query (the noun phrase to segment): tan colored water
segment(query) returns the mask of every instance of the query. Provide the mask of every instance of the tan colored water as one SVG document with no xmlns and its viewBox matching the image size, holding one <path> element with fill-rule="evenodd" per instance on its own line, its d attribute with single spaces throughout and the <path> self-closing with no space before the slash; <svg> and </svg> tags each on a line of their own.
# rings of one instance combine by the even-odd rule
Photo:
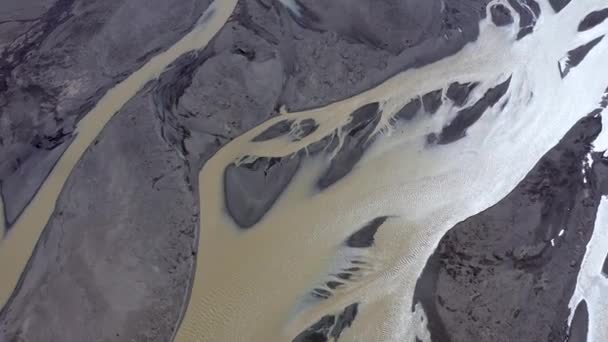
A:
<svg viewBox="0 0 608 342">
<path fill-rule="evenodd" d="M 417 277 L 439 239 L 453 224 L 494 204 L 519 182 L 536 161 L 583 115 L 595 108 L 608 80 L 608 69 L 601 66 L 608 57 L 606 41 L 601 42 L 564 81 L 560 80 L 556 64 L 568 50 L 586 42 L 607 25 L 585 34 L 576 34 L 577 22 L 588 12 L 601 6 L 593 1 L 574 1 L 557 16 L 543 2 L 543 15 L 534 34 L 518 42 L 514 42 L 515 28 L 498 29 L 483 21 L 479 39 L 454 56 L 420 69 L 407 71 L 358 96 L 314 110 L 283 115 L 299 120 L 312 117 L 321 125 L 315 133 L 298 142 L 291 142 L 281 139 L 252 143 L 252 138 L 283 117 L 276 118 L 239 137 L 219 151 L 200 172 L 200 236 L 196 275 L 189 306 L 175 340 L 179 342 L 218 341 L 287 341 L 325 314 L 334 313 L 354 302 L 361 302 L 360 311 L 353 326 L 345 331 L 340 341 L 394 341 L 413 340 L 413 332 L 424 330 L 410 312 L 412 294 Z M 286 156 L 321 138 L 346 123 L 352 111 L 365 104 L 377 101 L 381 103 L 384 134 L 348 176 L 321 193 L 315 192 L 313 185 L 325 164 L 321 159 L 309 159 L 263 220 L 247 231 L 240 231 L 224 212 L 222 173 L 227 165 L 245 155 Z M 61 159 L 39 192 L 0 247 L 0 303 L 4 303 L 13 289 L 53 208 L 62 187 L 77 161 L 114 113 L 149 80 L 154 78 L 175 58 L 186 51 L 204 46 L 226 21 L 234 7 L 236 0 L 223 0 L 215 3 L 213 16 L 169 50 L 155 58 L 108 93 L 79 124 L 77 138 Z M 499 112 L 501 103 L 488 111 L 467 133 L 467 138 L 446 146 L 423 148 L 426 134 L 437 131 L 454 117 L 456 111 L 447 103 L 434 116 L 403 127 L 389 127 L 389 119 L 400 107 L 414 97 L 445 86 L 451 82 L 482 81 L 472 96 L 474 102 L 488 88 L 506 79 L 513 74 L 506 107 Z M 334 269 L 343 265 L 345 254 L 365 260 L 368 266 L 349 286 L 323 302 L 305 301 L 306 294 Z M 395 216 L 378 231 L 375 248 L 359 253 L 341 250 L 342 241 L 365 222 L 382 214 Z"/>
<path fill-rule="evenodd" d="M 54 210 L 57 199 L 68 177 L 80 158 L 115 113 L 149 81 L 159 76 L 162 71 L 172 62 L 184 53 L 204 47 L 224 24 L 234 8 L 235 1 L 220 1 L 211 5 L 203 15 L 194 29 L 166 51 L 156 56 L 122 82 L 107 92 L 96 105 L 78 124 L 76 132 L 77 136 L 62 156 L 36 195 L 10 231 L 0 243 L 0 307 L 5 304 L 11 294 L 33 251 L 35 245 L 42 231 Z"/>
<path fill-rule="evenodd" d="M 6 226 L 5 228 L 5 225 L 4 208 L 2 198 L 0 195 L 0 242 L 3 238 L 5 233 Z"/>
<path fill-rule="evenodd" d="M 587 13 L 601 5 L 593 2 L 573 2 L 557 16 L 546 3 L 536 32 L 527 39 L 515 42 L 516 28 L 498 29 L 487 21 L 481 23 L 481 37 L 456 55 L 420 69 L 407 71 L 366 92 L 349 99 L 310 111 L 283 114 L 234 140 L 208 161 L 199 175 L 201 216 L 198 261 L 191 301 L 175 341 L 181 342 L 202 341 L 288 341 L 326 314 L 334 314 L 353 302 L 361 303 L 359 314 L 353 326 L 345 331 L 340 341 L 412 341 L 414 332 L 424 330 L 410 311 L 412 295 L 417 278 L 441 236 L 456 223 L 490 206 L 506 195 L 525 175 L 542 155 L 555 144 L 578 119 L 595 108 L 605 88 L 608 70 L 598 67 L 608 56 L 606 41 L 592 51 L 580 66 L 562 82 L 556 64 L 569 50 L 594 38 L 597 32 L 584 35 L 576 33 L 577 22 Z M 348 176 L 321 193 L 315 191 L 315 182 L 321 174 L 324 161 L 317 159 L 305 162 L 291 184 L 261 221 L 246 231 L 239 230 L 224 210 L 223 173 L 227 165 L 247 155 L 274 157 L 287 156 L 320 139 L 346 123 L 351 113 L 360 106 L 380 101 L 386 133 Z M 410 99 L 454 82 L 481 81 L 471 101 L 481 97 L 485 90 L 505 80 L 509 75 L 513 76 L 506 106 L 502 112 L 498 110 L 504 101 L 488 111 L 467 133 L 467 138 L 446 146 L 423 148 L 426 134 L 437 131 L 454 117 L 456 111 L 448 104 L 431 118 L 417 121 L 404 127 L 388 127 L 389 118 Z M 306 295 L 340 265 L 348 267 L 344 260 L 343 242 L 350 234 L 376 216 L 394 215 L 378 232 L 375 247 L 356 256 L 369 265 L 363 274 L 327 300 L 312 302 Z M 254 143 L 251 139 L 285 117 L 298 120 L 313 118 L 321 127 L 301 141 L 291 142 L 284 138 Z"/>
</svg>

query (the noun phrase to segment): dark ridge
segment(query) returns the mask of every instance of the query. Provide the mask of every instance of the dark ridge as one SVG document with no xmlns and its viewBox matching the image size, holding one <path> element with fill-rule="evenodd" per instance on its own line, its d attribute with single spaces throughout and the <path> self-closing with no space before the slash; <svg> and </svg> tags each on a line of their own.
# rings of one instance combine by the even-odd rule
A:
<svg viewBox="0 0 608 342">
<path fill-rule="evenodd" d="M 175 113 L 179 103 L 187 88 L 191 87 L 195 71 L 213 56 L 213 52 L 206 49 L 199 53 L 195 52 L 188 53 L 181 56 L 171 63 L 169 67 L 161 74 L 153 91 L 152 98 L 156 109 L 155 113 L 161 123 L 160 128 L 160 135 L 172 148 L 178 151 L 184 156 L 190 155 L 186 147 L 184 141 L 190 134 L 190 130 L 177 120 L 175 120 Z M 176 115 L 188 115 L 185 113 L 180 113 Z"/>
<path fill-rule="evenodd" d="M 37 34 L 29 34 L 22 44 L 18 44 L 15 48 L 11 49 L 11 44 L 0 54 L 0 81 L 0 93 L 7 89 L 3 81 L 8 77 L 12 70 L 24 61 L 27 57 L 28 53 L 38 48 L 53 31 L 72 17 L 71 11 L 74 5 L 75 0 L 57 0 L 27 33 L 35 32 Z"/>
<path fill-rule="evenodd" d="M 555 12 L 559 12 L 568 5 L 571 1 L 572 0 L 549 0 L 550 4 Z"/>
<path fill-rule="evenodd" d="M 352 273 L 348 273 L 344 272 L 342 273 L 338 273 L 336 276 L 340 279 L 344 280 L 348 280 L 352 277 Z"/>
<path fill-rule="evenodd" d="M 533 0 L 524 0 L 525 5 L 518 0 L 507 0 L 513 9 L 517 12 L 520 17 L 520 30 L 517 36 L 517 40 L 519 40 L 531 33 L 532 33 L 537 19 L 540 14 L 540 6 Z"/>
<path fill-rule="evenodd" d="M 284 135 L 288 133 L 291 129 L 291 127 L 295 120 L 282 120 L 272 125 L 265 130 L 261 133 L 252 139 L 253 142 L 258 142 L 270 140 Z"/>
<path fill-rule="evenodd" d="M 319 32 L 325 31 L 321 24 L 321 20 L 319 16 L 313 11 L 308 7 L 303 4 L 300 0 L 294 0 L 295 3 L 299 9 L 299 13 L 295 13 L 290 9 L 286 7 L 285 8 L 289 13 L 292 19 L 299 25 L 304 28 Z"/>
<path fill-rule="evenodd" d="M 608 18 L 608 8 L 603 9 L 589 13 L 579 24 L 578 29 L 579 32 L 588 30 L 598 25 Z"/>
<path fill-rule="evenodd" d="M 517 36 L 517 40 L 519 40 L 531 33 L 533 32 L 533 27 L 531 26 L 529 26 L 524 28 L 519 31 Z"/>
<path fill-rule="evenodd" d="M 524 0 L 525 4 L 531 9 L 536 19 L 539 18 L 539 17 L 541 13 L 541 9 L 537 1 L 535 0 Z"/>
<path fill-rule="evenodd" d="M 496 4 L 491 7 L 490 10 L 492 20 L 495 25 L 500 27 L 509 25 L 513 23 L 514 21 L 513 17 L 509 9 L 505 6 L 501 4 Z"/>
<path fill-rule="evenodd" d="M 419 111 L 422 105 L 421 99 L 417 97 L 417 98 L 413 99 L 398 111 L 394 116 L 394 120 L 403 120 L 408 121 L 413 119 Z"/>
<path fill-rule="evenodd" d="M 446 97 L 454 102 L 458 106 L 464 105 L 470 94 L 470 93 L 478 84 L 477 82 L 469 83 L 462 83 L 455 82 L 450 84 L 446 92 Z"/>
<path fill-rule="evenodd" d="M 300 129 L 297 136 L 296 135 L 295 140 L 300 140 L 315 132 L 318 128 L 319 126 L 314 119 L 304 119 L 299 123 L 299 127 Z"/>
<path fill-rule="evenodd" d="M 329 291 L 325 289 L 319 288 L 315 288 L 312 293 L 315 297 L 323 299 L 326 299 L 332 296 L 332 293 Z"/>
<path fill-rule="evenodd" d="M 426 143 L 427 145 L 431 145 L 436 143 L 438 139 L 438 137 L 436 133 L 428 133 L 426 137 Z"/>
<path fill-rule="evenodd" d="M 349 123 L 344 127 L 350 132 L 352 132 L 363 128 L 372 121 L 378 115 L 379 104 L 376 102 L 368 104 L 361 107 L 356 110 L 350 115 L 351 119 Z"/>
<path fill-rule="evenodd" d="M 287 186 L 299 168 L 301 158 L 299 153 L 294 155 L 280 158 L 273 158 L 261 157 L 252 163 L 237 165 L 231 164 L 224 170 L 224 192 L 226 209 L 239 227 L 245 229 L 252 227 L 264 216 Z"/>
<path fill-rule="evenodd" d="M 34 150 L 31 156 L 40 156 L 35 158 L 30 157 L 21 162 L 17 170 L 0 181 L 0 196 L 4 205 L 4 217 L 6 230 L 9 231 L 30 203 L 46 180 L 61 157 L 70 145 L 76 136 L 70 133 L 69 137 L 58 145 L 48 149 L 49 153 L 44 153 L 39 149 Z"/>
<path fill-rule="evenodd" d="M 517 0 L 508 0 L 510 5 L 518 14 L 520 18 L 520 30 L 526 27 L 533 26 L 535 23 L 534 13 L 522 4 Z"/>
<path fill-rule="evenodd" d="M 431 336 L 431 342 L 451 342 L 451 338 L 445 326 L 437 304 L 437 286 L 439 282 L 439 276 L 443 266 L 442 257 L 446 252 L 438 249 L 445 238 L 445 235 L 440 244 L 436 250 L 427 261 L 423 270 L 417 281 L 413 297 L 411 309 L 414 313 L 416 304 L 420 303 L 424 310 L 427 320 L 427 328 Z"/>
<path fill-rule="evenodd" d="M 338 317 L 336 323 L 331 332 L 330 336 L 334 338 L 337 342 L 341 334 L 345 329 L 351 326 L 358 312 L 358 303 L 354 303 L 346 307 L 343 311 Z"/>
<path fill-rule="evenodd" d="M 589 321 L 589 317 L 587 305 L 585 300 L 582 300 L 577 306 L 573 317 L 570 329 L 568 336 L 568 342 L 586 342 L 587 340 Z"/>
<path fill-rule="evenodd" d="M 488 108 L 494 106 L 507 91 L 511 80 L 511 76 L 507 80 L 493 88 L 489 89 L 480 100 L 471 106 L 459 111 L 455 119 L 442 129 L 437 142 L 439 144 L 448 144 L 463 138 L 466 134 L 466 130 L 478 120 Z"/>
<path fill-rule="evenodd" d="M 438 110 L 442 103 L 442 90 L 440 89 L 438 90 L 432 91 L 422 96 L 422 103 L 424 108 L 428 113 L 433 114 Z"/>
<path fill-rule="evenodd" d="M 339 287 L 344 284 L 341 282 L 334 281 L 330 281 L 326 283 L 327 287 L 333 290 Z"/>
<path fill-rule="evenodd" d="M 337 138 L 335 138 L 335 130 L 332 134 L 328 135 L 321 139 L 308 145 L 306 148 L 308 155 L 314 156 L 320 153 L 320 152 L 325 151 L 329 153 L 335 149 L 337 145 Z"/>
<path fill-rule="evenodd" d="M 340 336 L 345 329 L 351 326 L 358 313 L 358 303 L 354 303 L 344 308 L 337 318 L 337 320 L 335 315 L 328 315 L 324 316 L 318 321 L 312 325 L 293 339 L 292 342 L 315 342 L 320 341 L 327 342 L 331 336 L 333 342 L 337 342 Z"/>
<path fill-rule="evenodd" d="M 328 341 L 328 335 L 332 326 L 334 325 L 335 321 L 335 316 L 331 315 L 326 315 L 307 329 L 295 337 L 291 342 L 324 342 Z"/>
<path fill-rule="evenodd" d="M 574 49 L 569 51 L 567 55 L 567 63 L 563 71 L 558 63 L 560 70 L 560 74 L 562 78 L 566 77 L 571 70 L 573 68 L 579 65 L 593 48 L 604 38 L 603 34 L 602 36 L 596 38 L 589 42 Z"/>
<path fill-rule="evenodd" d="M 590 114 L 576 123 L 560 142 L 545 154 L 519 184 L 505 197 L 493 206 L 458 223 L 444 235 L 425 266 L 416 284 L 411 310 L 415 311 L 416 304 L 421 304 L 428 319 L 428 328 L 433 342 L 486 341 L 488 331 L 501 337 L 500 341 L 565 341 L 568 335 L 569 300 L 574 291 L 587 244 L 593 233 L 595 218 L 602 194 L 598 189 L 602 176 L 608 175 L 608 162 L 600 155 L 592 155 L 595 161 L 587 175 L 588 183 L 583 185 L 580 167 L 592 147 L 592 143 L 601 131 L 601 117 Z M 548 237 L 555 236 L 563 226 L 567 233 L 561 238 L 559 247 L 538 248 L 543 244 L 548 244 Z"/>
<path fill-rule="evenodd" d="M 378 103 L 372 103 L 363 106 L 355 111 L 351 115 L 351 121 L 342 128 L 345 133 L 343 144 L 340 149 L 331 161 L 329 166 L 317 183 L 318 188 L 322 190 L 332 185 L 347 175 L 361 158 L 366 149 L 371 145 L 371 141 L 370 136 L 378 123 L 381 117 L 378 111 L 379 106 Z"/>
<path fill-rule="evenodd" d="M 607 254 L 604 261 L 602 268 L 602 274 L 606 277 L 608 278 L 608 254 Z"/>
<path fill-rule="evenodd" d="M 355 248 L 364 248 L 371 247 L 374 242 L 374 237 L 379 227 L 387 220 L 388 216 L 382 216 L 376 218 L 369 222 L 363 227 L 351 235 L 345 242 L 348 247 Z"/>
<path fill-rule="evenodd" d="M 569 64 L 573 67 L 578 66 L 587 55 L 604 37 L 603 35 L 597 38 L 596 38 L 591 41 L 568 52 Z"/>
</svg>

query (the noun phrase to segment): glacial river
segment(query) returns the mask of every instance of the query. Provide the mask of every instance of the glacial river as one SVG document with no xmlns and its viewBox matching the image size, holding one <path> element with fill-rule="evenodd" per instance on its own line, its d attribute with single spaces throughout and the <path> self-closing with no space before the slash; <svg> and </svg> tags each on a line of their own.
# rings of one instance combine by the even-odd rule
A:
<svg viewBox="0 0 608 342">
<path fill-rule="evenodd" d="M 457 54 L 421 68 L 410 69 L 359 95 L 313 110 L 291 113 L 285 112 L 230 142 L 208 161 L 199 173 L 200 199 L 200 228 L 196 271 L 190 301 L 175 339 L 180 342 L 203 341 L 288 341 L 327 314 L 336 314 L 349 304 L 359 303 L 359 312 L 351 328 L 344 330 L 340 341 L 413 341 L 415 335 L 426 337 L 423 311 L 411 312 L 412 296 L 418 276 L 439 240 L 452 225 L 491 206 L 506 195 L 579 118 L 596 108 L 608 81 L 608 40 L 603 40 L 563 79 L 557 65 L 569 51 L 607 32 L 606 24 L 582 33 L 576 29 L 583 16 L 602 7 L 601 1 L 574 1 L 557 15 L 546 2 L 540 1 L 542 14 L 531 35 L 516 41 L 518 26 L 495 27 L 489 19 L 480 23 L 480 37 Z M 78 125 L 77 136 L 0 247 L 0 304 L 6 302 L 18 280 L 52 211 L 65 181 L 83 153 L 115 113 L 150 80 L 158 76 L 166 66 L 183 53 L 204 47 L 226 21 L 234 8 L 236 0 L 215 1 L 192 32 L 107 93 Z M 297 167 L 286 187 L 261 218 L 243 230 L 226 211 L 226 169 L 254 163 L 265 158 L 298 158 Z M 367 148 L 350 172 L 320 190 L 319 181 L 348 141 L 346 129 L 358 108 L 374 105 L 377 119 Z M 460 108 L 473 105 L 501 84 L 509 86 L 503 95 L 483 109 L 483 113 L 466 131 L 466 135 L 448 143 L 429 143 L 429 139 L 457 118 Z M 435 90 L 442 90 L 442 103 L 432 115 L 424 107 L 410 120 L 396 120 L 396 116 L 404 106 Z M 353 248 L 343 244 L 352 234 L 377 217 L 386 217 L 369 249 Z M 446 88 L 452 83 L 478 82 L 464 105 L 458 106 L 446 99 Z M 289 133 L 267 139 L 255 138 L 284 119 L 292 122 Z M 312 290 L 339 279 L 343 286 L 324 289 L 332 294 L 322 299 L 309 294 Z M 318 128 L 305 135 L 301 134 L 304 123 L 313 121 Z M 346 279 L 337 275 L 358 265 Z M 331 147 L 321 144 L 329 137 L 334 140 Z"/>
</svg>

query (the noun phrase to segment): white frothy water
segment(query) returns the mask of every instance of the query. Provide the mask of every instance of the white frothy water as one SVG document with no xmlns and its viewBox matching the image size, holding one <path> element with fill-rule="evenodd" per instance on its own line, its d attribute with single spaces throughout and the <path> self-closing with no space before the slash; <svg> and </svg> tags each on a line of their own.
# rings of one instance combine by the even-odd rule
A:
<svg viewBox="0 0 608 342">
<path fill-rule="evenodd" d="M 608 341 L 608 327 L 603 323 L 608 314 L 608 297 L 604 294 L 608 293 L 608 282 L 607 275 L 602 275 L 602 270 L 604 261 L 608 252 L 608 202 L 607 197 L 603 196 L 598 207 L 592 236 L 586 247 L 586 251 L 582 262 L 578 276 L 575 290 L 569 302 L 570 313 L 568 323 L 571 324 L 574 317 L 574 313 L 578 305 L 582 300 L 586 300 L 589 317 L 589 323 L 587 337 L 587 342 L 599 342 Z M 603 129 L 600 134 L 593 143 L 595 151 L 602 152 L 608 150 L 608 131 Z M 603 128 L 608 127 L 608 115 L 602 115 L 602 124 Z M 587 164 L 591 166 L 593 162 L 589 154 Z"/>
<path fill-rule="evenodd" d="M 225 23 L 234 8 L 236 1 L 221 0 L 213 3 L 204 13 L 194 29 L 166 51 L 154 57 L 142 67 L 106 93 L 95 106 L 78 124 L 75 139 L 61 157 L 37 193 L 18 220 L 0 243 L 0 308 L 6 303 L 17 283 L 31 255 L 43 229 L 54 210 L 57 199 L 69 175 L 77 162 L 114 114 L 149 81 L 157 78 L 166 67 L 184 53 L 204 47 Z"/>
<path fill-rule="evenodd" d="M 606 31 L 605 24 L 584 35 L 577 32 L 577 24 L 588 13 L 599 8 L 601 3 L 594 1 L 574 1 L 558 14 L 554 14 L 548 3 L 541 3 L 542 13 L 534 33 L 516 42 L 517 27 L 497 28 L 488 20 L 482 21 L 480 37 L 457 54 L 426 67 L 407 71 L 360 95 L 314 110 L 284 114 L 261 125 L 231 142 L 209 160 L 199 175 L 201 212 L 200 240 L 196 275 L 190 303 L 176 341 L 287 341 L 327 314 L 335 314 L 349 304 L 360 303 L 358 317 L 340 338 L 345 341 L 412 341 L 416 331 L 424 331 L 415 315 L 411 313 L 411 301 L 417 278 L 439 240 L 454 224 L 491 206 L 505 196 L 525 175 L 546 151 L 553 147 L 578 119 L 595 109 L 608 81 L 608 69 L 601 66 L 608 57 L 607 42 L 603 41 L 562 81 L 557 63 L 570 50 Z M 328 162 L 318 157 L 305 161 L 289 186 L 261 221 L 246 231 L 239 230 L 224 209 L 223 174 L 227 166 L 245 156 L 283 157 L 289 156 L 346 124 L 355 109 L 373 102 L 380 102 L 384 132 L 349 175 L 322 192 L 315 191 L 315 183 Z M 457 112 L 448 102 L 434 115 L 397 127 L 389 127 L 390 117 L 411 99 L 454 82 L 481 82 L 471 96 L 474 103 L 486 90 L 506 80 L 510 75 L 512 79 L 508 93 L 467 131 L 467 137 L 449 145 L 425 147 L 425 135 L 440 130 Z M 303 304 L 303 299 L 337 265 L 343 240 L 375 216 L 392 216 L 378 231 L 375 244 L 363 257 L 370 266 L 360 277 L 326 300 Z M 314 133 L 295 143 L 282 138 L 261 142 L 250 141 L 270 126 L 286 118 L 297 120 L 314 119 L 320 126 Z"/>
</svg>

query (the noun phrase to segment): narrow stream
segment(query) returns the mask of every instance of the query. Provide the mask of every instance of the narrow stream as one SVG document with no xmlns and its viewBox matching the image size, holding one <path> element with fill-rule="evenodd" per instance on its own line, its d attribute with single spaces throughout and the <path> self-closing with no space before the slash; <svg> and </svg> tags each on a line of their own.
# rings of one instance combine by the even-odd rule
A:
<svg viewBox="0 0 608 342">
<path fill-rule="evenodd" d="M 59 160 L 37 193 L 18 220 L 0 243 L 0 268 L 2 272 L 0 283 L 0 307 L 6 303 L 26 266 L 40 235 L 54 210 L 57 199 L 68 177 L 80 158 L 112 117 L 130 99 L 148 82 L 156 78 L 171 63 L 180 56 L 187 52 L 205 47 L 214 35 L 219 31 L 233 11 L 236 1 L 223 0 L 214 2 L 203 14 L 196 27 L 168 50 L 156 56 L 126 79 L 107 92 L 90 112 L 78 123 L 75 139 Z"/>
</svg>

